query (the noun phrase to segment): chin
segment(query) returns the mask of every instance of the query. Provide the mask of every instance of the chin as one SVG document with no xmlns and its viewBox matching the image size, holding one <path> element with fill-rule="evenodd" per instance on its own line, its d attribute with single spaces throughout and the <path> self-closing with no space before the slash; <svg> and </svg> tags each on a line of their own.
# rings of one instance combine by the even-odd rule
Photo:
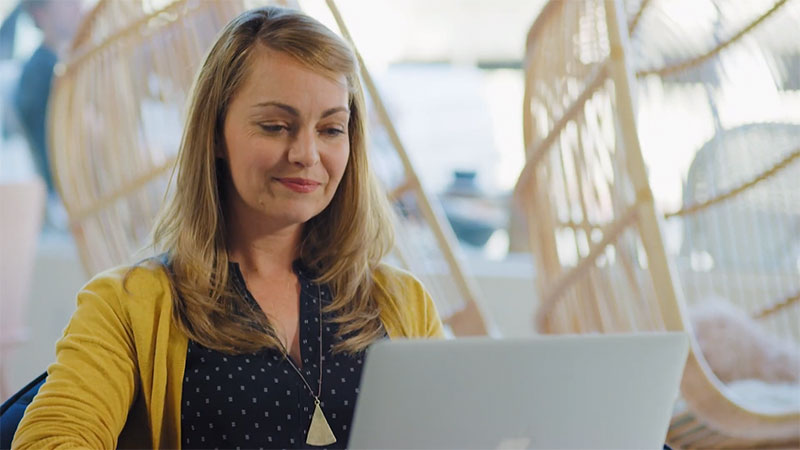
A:
<svg viewBox="0 0 800 450">
<path fill-rule="evenodd" d="M 296 210 L 298 211 L 287 211 L 279 217 L 275 217 L 274 220 L 282 222 L 288 225 L 292 225 L 303 224 L 307 222 L 317 215 L 322 211 Z"/>
</svg>

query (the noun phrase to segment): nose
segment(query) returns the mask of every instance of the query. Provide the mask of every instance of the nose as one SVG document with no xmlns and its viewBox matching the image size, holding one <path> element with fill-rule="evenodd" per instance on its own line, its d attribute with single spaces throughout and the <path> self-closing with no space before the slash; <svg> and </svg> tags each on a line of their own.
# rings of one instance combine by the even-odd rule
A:
<svg viewBox="0 0 800 450">
<path fill-rule="evenodd" d="M 304 130 L 297 133 L 295 137 L 292 141 L 288 153 L 288 158 L 290 163 L 303 167 L 311 167 L 318 163 L 320 159 L 314 130 Z"/>
</svg>

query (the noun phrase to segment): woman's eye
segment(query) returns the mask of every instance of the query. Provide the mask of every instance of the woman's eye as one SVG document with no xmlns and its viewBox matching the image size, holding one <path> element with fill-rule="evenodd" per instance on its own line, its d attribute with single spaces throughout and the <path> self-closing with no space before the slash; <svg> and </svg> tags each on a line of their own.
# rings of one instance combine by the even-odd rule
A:
<svg viewBox="0 0 800 450">
<path fill-rule="evenodd" d="M 288 130 L 290 129 L 286 126 L 278 124 L 259 124 L 260 127 L 266 132 L 272 134 L 277 134 Z"/>
<path fill-rule="evenodd" d="M 329 137 L 334 137 L 339 136 L 345 134 L 345 131 L 339 128 L 325 128 L 321 131 L 321 135 L 322 134 Z"/>
</svg>

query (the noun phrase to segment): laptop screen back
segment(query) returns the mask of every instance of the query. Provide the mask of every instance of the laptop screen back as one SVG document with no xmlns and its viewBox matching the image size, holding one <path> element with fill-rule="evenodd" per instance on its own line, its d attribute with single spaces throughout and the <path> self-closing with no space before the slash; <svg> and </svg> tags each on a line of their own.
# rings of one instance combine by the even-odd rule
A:
<svg viewBox="0 0 800 450">
<path fill-rule="evenodd" d="M 396 340 L 377 343 L 368 352 L 350 442 L 350 448 L 474 448 L 478 449 L 517 448 L 637 448 L 662 449 L 688 351 L 688 336 L 684 333 L 649 333 L 624 335 L 545 336 L 528 339 L 495 340 L 488 338 L 466 338 L 454 340 Z"/>
</svg>

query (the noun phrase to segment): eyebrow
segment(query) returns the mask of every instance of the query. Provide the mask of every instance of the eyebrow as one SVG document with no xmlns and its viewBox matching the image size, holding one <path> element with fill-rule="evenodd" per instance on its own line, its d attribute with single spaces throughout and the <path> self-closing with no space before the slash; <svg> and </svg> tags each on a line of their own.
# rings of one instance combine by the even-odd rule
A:
<svg viewBox="0 0 800 450">
<path fill-rule="evenodd" d="M 295 117 L 299 117 L 300 115 L 299 111 L 295 108 L 287 104 L 279 102 L 273 101 L 266 102 L 262 102 L 252 106 L 255 108 L 270 107 L 276 107 L 283 110 L 289 114 Z M 335 114 L 339 112 L 345 112 L 349 113 L 349 108 L 342 106 L 339 107 L 329 108 L 322 113 L 321 118 L 325 118 L 331 115 Z"/>
</svg>

